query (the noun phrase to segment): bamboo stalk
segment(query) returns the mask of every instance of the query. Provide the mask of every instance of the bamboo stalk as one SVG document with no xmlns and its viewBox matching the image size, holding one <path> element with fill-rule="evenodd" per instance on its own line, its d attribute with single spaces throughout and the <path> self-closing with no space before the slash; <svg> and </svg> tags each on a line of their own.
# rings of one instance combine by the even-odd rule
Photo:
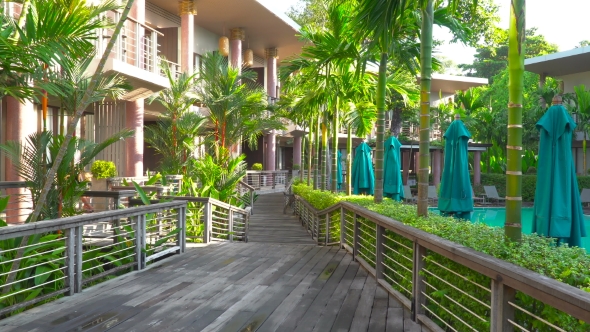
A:
<svg viewBox="0 0 590 332">
<path fill-rule="evenodd" d="M 381 53 L 381 58 L 380 62 L 376 96 L 377 116 L 376 129 L 376 143 L 374 159 L 375 159 L 375 169 L 374 202 L 380 204 L 383 200 L 383 161 L 384 153 L 383 149 L 384 145 L 385 108 L 386 82 L 386 75 L 388 55 L 387 53 Z"/>
</svg>

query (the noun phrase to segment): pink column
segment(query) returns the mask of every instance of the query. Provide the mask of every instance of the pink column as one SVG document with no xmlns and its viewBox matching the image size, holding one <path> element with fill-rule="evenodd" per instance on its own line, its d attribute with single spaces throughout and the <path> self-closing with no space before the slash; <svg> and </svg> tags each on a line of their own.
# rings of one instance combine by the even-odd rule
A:
<svg viewBox="0 0 590 332">
<path fill-rule="evenodd" d="M 266 68 L 266 89 L 268 96 L 272 98 L 276 98 L 277 74 L 277 58 L 278 56 L 276 48 L 266 48 L 266 57 L 267 61 Z M 276 133 L 273 129 L 267 136 L 266 164 L 265 169 L 267 170 L 274 171 L 276 168 Z"/>
<path fill-rule="evenodd" d="M 432 165 L 433 179 L 433 185 L 437 186 L 440 183 L 441 179 L 441 150 L 437 149 L 433 151 Z"/>
<path fill-rule="evenodd" d="M 408 183 L 409 174 L 410 166 L 410 152 L 406 150 L 402 152 L 403 174 L 403 182 L 406 186 Z"/>
<path fill-rule="evenodd" d="M 233 67 L 241 69 L 243 60 L 242 59 L 242 42 L 245 38 L 245 31 L 241 28 L 231 28 L 230 31 L 230 63 Z"/>
<path fill-rule="evenodd" d="M 192 73 L 194 65 L 193 63 L 194 43 L 194 15 L 191 13 L 181 13 L 181 69 L 183 72 Z"/>
<path fill-rule="evenodd" d="M 481 151 L 475 151 L 474 154 L 474 184 L 478 185 L 481 184 Z"/>
<path fill-rule="evenodd" d="M 6 111 L 6 141 L 17 141 L 24 143 L 27 137 L 37 131 L 37 116 L 33 102 L 27 101 L 21 103 L 17 100 L 11 97 L 6 97 L 7 104 Z M 6 219 L 7 223 L 23 223 L 28 215 L 32 212 L 32 204 L 30 201 L 30 192 L 24 189 L 17 188 L 6 191 L 10 198 L 6 211 Z M 6 181 L 24 181 L 17 173 L 7 157 L 6 164 L 5 177 Z"/>
<path fill-rule="evenodd" d="M 301 151 L 302 143 L 302 137 L 296 136 L 298 137 L 294 137 L 293 146 L 293 164 L 298 164 L 301 170 L 302 149 Z"/>
<path fill-rule="evenodd" d="M 139 100 L 126 102 L 126 128 L 135 130 L 134 136 L 126 140 L 126 167 L 124 176 L 131 177 L 138 177 L 143 176 L 143 165 L 144 143 L 143 125 L 144 115 L 144 99 L 137 99 Z"/>
</svg>

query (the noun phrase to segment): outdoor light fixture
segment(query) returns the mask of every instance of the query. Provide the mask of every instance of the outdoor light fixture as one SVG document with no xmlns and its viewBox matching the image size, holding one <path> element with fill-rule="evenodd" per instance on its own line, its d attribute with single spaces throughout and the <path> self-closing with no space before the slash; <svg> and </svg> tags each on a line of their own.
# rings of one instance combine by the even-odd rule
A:
<svg viewBox="0 0 590 332">
<path fill-rule="evenodd" d="M 219 53 L 224 56 L 228 56 L 229 54 L 229 41 L 228 37 L 224 36 L 221 36 L 219 40 Z"/>
<path fill-rule="evenodd" d="M 196 1 L 194 0 L 180 0 L 179 3 L 179 14 L 182 15 L 197 15 L 197 8 Z"/>
<path fill-rule="evenodd" d="M 252 67 L 254 63 L 254 59 L 253 50 L 249 48 L 247 49 L 246 49 L 244 53 L 244 57 L 243 61 L 245 66 L 250 67 Z"/>
</svg>

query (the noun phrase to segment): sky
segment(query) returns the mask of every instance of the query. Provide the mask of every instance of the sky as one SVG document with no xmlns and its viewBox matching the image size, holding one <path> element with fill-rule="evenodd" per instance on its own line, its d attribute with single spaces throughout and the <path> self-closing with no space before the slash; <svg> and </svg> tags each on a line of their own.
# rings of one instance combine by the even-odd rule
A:
<svg viewBox="0 0 590 332">
<path fill-rule="evenodd" d="M 590 11 L 590 0 L 562 0 L 558 1 L 542 0 L 527 0 L 526 28 L 537 27 L 537 33 L 543 35 L 551 43 L 557 44 L 560 52 L 572 49 L 582 40 L 590 40 L 590 29 L 587 16 Z M 439 54 L 451 59 L 457 64 L 472 62 L 475 50 L 459 44 L 444 43 L 438 50 Z M 287 12 L 291 6 L 296 5 L 299 0 L 257 0 L 279 12 Z M 494 0 L 500 7 L 499 13 L 501 20 L 500 27 L 508 28 L 510 0 Z M 442 29 L 434 29 L 435 39 L 450 40 L 450 34 Z"/>
</svg>

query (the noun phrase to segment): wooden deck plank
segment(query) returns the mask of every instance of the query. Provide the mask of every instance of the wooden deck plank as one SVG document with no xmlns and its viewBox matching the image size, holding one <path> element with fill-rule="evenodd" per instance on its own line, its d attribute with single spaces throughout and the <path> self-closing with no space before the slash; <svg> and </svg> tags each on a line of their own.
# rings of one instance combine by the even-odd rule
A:
<svg viewBox="0 0 590 332">
<path fill-rule="evenodd" d="M 351 326 L 351 331 L 367 331 L 374 302 L 376 287 L 377 287 L 375 279 L 371 277 L 366 279 L 357 307 Z"/>
</svg>

